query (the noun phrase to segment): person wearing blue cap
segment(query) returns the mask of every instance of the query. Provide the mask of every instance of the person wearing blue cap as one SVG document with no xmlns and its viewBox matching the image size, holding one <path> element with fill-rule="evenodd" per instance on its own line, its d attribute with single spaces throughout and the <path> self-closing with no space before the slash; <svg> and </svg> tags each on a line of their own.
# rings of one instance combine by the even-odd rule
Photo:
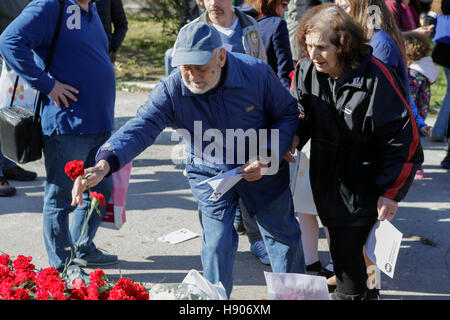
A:
<svg viewBox="0 0 450 320">
<path fill-rule="evenodd" d="M 267 62 L 267 55 L 259 27 L 257 21 L 247 12 L 242 11 L 237 8 L 237 4 L 231 0 L 203 0 L 205 11 L 195 20 L 191 23 L 201 22 L 209 24 L 218 31 L 222 41 L 222 45 L 227 51 L 232 52 L 244 53 Z M 269 259 L 265 245 L 256 222 L 248 213 L 243 203 L 240 199 L 236 211 L 234 225 L 240 235 L 246 234 L 250 244 L 250 251 L 258 258 L 260 262 L 266 265 L 270 265 Z M 200 222 L 201 220 L 201 211 L 199 211 Z"/>
<path fill-rule="evenodd" d="M 173 65 L 179 68 L 167 77 L 161 79 L 150 95 L 146 103 L 138 109 L 137 114 L 108 139 L 98 151 L 95 166 L 85 170 L 92 174 L 84 179 L 80 178 L 75 181 L 72 192 L 72 205 L 82 204 L 82 192 L 89 186 L 93 187 L 105 177 L 118 170 L 155 142 L 156 137 L 166 126 L 178 127 L 185 139 L 189 150 L 186 169 L 188 179 L 195 199 L 202 213 L 203 234 L 201 254 L 204 275 L 211 283 L 223 283 L 229 298 L 232 290 L 234 258 L 237 250 L 239 237 L 233 225 L 238 198 L 242 199 L 249 213 L 255 217 L 266 245 L 273 271 L 301 273 L 305 271 L 300 229 L 294 214 L 292 197 L 289 186 L 289 165 L 284 159 L 296 131 L 299 112 L 296 101 L 283 86 L 269 65 L 261 60 L 244 54 L 227 52 L 222 46 L 219 32 L 206 23 L 199 22 L 186 25 L 180 30 L 174 48 Z M 218 196 L 205 180 L 235 168 L 242 178 L 224 193 Z M 252 150 L 250 139 L 252 132 L 259 142 L 256 154 Z M 246 132 L 248 138 L 240 141 L 238 135 L 228 136 L 230 132 Z M 239 160 L 238 154 L 246 154 Z"/>
</svg>

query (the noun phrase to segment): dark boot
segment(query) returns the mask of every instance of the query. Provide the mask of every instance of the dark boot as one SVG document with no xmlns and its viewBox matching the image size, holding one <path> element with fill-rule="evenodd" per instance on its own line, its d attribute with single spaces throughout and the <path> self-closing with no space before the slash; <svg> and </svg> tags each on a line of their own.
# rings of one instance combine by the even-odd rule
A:
<svg viewBox="0 0 450 320">
<path fill-rule="evenodd" d="M 366 300 L 381 300 L 380 295 L 380 290 L 376 288 L 372 288 L 374 289 L 368 289 L 366 297 Z"/>
<path fill-rule="evenodd" d="M 442 160 L 441 165 L 442 168 L 446 169 L 450 169 L 450 138 L 448 141 L 448 145 L 449 144 L 447 153 L 446 157 Z"/>
<path fill-rule="evenodd" d="M 16 190 L 13 186 L 9 185 L 9 184 L 6 178 L 2 176 L 0 176 L 0 196 L 3 197 L 7 197 L 12 196 L 16 194 Z"/>
<path fill-rule="evenodd" d="M 8 180 L 27 181 L 32 181 L 36 179 L 37 175 L 35 172 L 28 171 L 16 165 L 16 166 L 7 169 L 3 169 L 3 173 L 4 177 Z"/>
<path fill-rule="evenodd" d="M 317 275 L 322 269 L 322 265 L 320 261 L 320 260 L 312 264 L 308 265 L 305 266 L 306 272 L 309 274 Z"/>
</svg>

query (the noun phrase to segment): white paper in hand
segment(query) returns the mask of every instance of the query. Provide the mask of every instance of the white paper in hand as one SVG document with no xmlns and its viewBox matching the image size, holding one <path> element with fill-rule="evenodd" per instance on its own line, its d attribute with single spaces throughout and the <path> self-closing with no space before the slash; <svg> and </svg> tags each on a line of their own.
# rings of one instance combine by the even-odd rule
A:
<svg viewBox="0 0 450 320">
<path fill-rule="evenodd" d="M 199 184 L 207 183 L 211 186 L 214 191 L 208 200 L 216 201 L 220 199 L 223 195 L 242 179 L 243 172 L 240 174 L 236 173 L 237 168 L 236 168 L 223 173 L 209 179 L 203 181 Z"/>
<path fill-rule="evenodd" d="M 378 268 L 393 279 L 397 259 L 403 234 L 397 229 L 387 220 L 386 220 L 376 222 L 369 234 L 365 245 L 365 249 L 368 257 L 372 262 L 376 264 Z"/>
</svg>

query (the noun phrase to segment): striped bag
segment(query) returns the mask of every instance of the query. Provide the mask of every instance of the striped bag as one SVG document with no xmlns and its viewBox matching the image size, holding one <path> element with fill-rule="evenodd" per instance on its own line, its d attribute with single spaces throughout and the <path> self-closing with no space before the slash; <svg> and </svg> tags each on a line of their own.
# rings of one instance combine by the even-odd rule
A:
<svg viewBox="0 0 450 320">
<path fill-rule="evenodd" d="M 126 221 L 126 208 L 125 203 L 126 197 L 132 165 L 131 162 L 126 165 L 120 170 L 112 174 L 112 192 L 104 216 L 100 225 L 102 227 L 119 230 Z"/>
</svg>

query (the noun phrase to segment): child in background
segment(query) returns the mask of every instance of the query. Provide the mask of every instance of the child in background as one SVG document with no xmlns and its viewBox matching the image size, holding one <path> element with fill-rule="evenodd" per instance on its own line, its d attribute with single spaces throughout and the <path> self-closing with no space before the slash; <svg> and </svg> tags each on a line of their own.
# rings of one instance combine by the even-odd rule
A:
<svg viewBox="0 0 450 320">
<path fill-rule="evenodd" d="M 422 136 L 431 137 L 431 127 L 426 124 L 425 120 L 430 107 L 431 88 L 431 84 L 437 81 L 440 68 L 434 64 L 430 55 L 431 49 L 428 39 L 418 34 L 411 33 L 404 36 L 406 48 L 406 53 L 408 68 L 408 72 L 411 94 L 417 109 L 418 114 L 415 118 L 420 132 Z M 416 173 L 416 179 L 423 179 L 425 176 L 422 166 Z"/>
</svg>

